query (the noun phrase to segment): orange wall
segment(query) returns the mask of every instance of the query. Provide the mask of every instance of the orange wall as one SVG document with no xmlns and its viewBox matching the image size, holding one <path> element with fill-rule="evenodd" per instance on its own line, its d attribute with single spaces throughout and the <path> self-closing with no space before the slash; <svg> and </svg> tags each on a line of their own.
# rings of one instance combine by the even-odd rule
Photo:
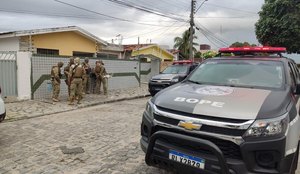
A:
<svg viewBox="0 0 300 174">
<path fill-rule="evenodd" d="M 84 52 L 95 53 L 96 51 L 95 41 L 90 40 L 73 31 L 68 31 L 70 32 L 64 32 L 52 33 L 36 35 L 32 36 L 33 43 L 33 47 L 37 48 L 52 49 L 58 49 L 60 55 L 72 56 L 73 55 L 73 51 Z"/>
</svg>

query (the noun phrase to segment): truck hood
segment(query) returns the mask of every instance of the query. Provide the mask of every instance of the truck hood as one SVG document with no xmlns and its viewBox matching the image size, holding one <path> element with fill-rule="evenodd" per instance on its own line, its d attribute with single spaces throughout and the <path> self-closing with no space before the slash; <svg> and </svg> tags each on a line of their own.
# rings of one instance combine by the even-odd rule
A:
<svg viewBox="0 0 300 174">
<path fill-rule="evenodd" d="M 178 74 L 159 74 L 154 76 L 153 75 L 152 80 L 170 80 L 177 76 L 181 76 Z"/>
<path fill-rule="evenodd" d="M 157 94 L 152 100 L 156 106 L 177 111 L 193 114 L 210 116 L 224 118 L 248 120 L 253 119 L 262 119 L 273 118 L 286 112 L 286 108 L 290 101 L 288 90 L 275 90 L 257 89 L 237 87 L 219 86 L 213 86 L 201 85 L 188 82 L 184 82 L 173 86 Z"/>
</svg>

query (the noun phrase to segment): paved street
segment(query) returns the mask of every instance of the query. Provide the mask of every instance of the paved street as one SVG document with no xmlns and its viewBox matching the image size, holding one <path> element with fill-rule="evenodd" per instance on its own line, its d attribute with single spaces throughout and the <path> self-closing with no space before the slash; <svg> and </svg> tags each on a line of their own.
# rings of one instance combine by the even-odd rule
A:
<svg viewBox="0 0 300 174">
<path fill-rule="evenodd" d="M 106 104 L 74 111 L 30 119 L 4 123 L 0 125 L 0 162 L 0 173 L 52 173 L 125 173 L 166 173 L 157 169 L 146 166 L 144 162 L 144 155 L 139 146 L 141 116 L 146 102 L 148 98 Z M 72 148 L 83 148 L 84 153 L 72 154 L 64 154 L 62 150 L 67 149 L 72 153 Z"/>
<path fill-rule="evenodd" d="M 109 174 L 126 173 L 132 174 L 136 173 L 147 174 L 163 174 L 167 171 L 146 166 L 144 162 L 144 154 L 139 146 L 141 116 L 148 98 L 139 99 L 100 105 L 88 108 L 30 119 L 8 122 L 0 124 L 0 173 L 31 173 L 35 174 L 46 173 L 60 173 L 75 174 L 80 173 L 84 174 L 101 173 Z"/>
</svg>

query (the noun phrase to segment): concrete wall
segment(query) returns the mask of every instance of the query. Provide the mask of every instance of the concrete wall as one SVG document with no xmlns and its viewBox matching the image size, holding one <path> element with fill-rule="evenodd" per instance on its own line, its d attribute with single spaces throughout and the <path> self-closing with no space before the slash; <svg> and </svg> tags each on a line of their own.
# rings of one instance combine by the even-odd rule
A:
<svg viewBox="0 0 300 174">
<path fill-rule="evenodd" d="M 29 52 L 18 52 L 17 55 L 17 68 L 18 66 L 17 73 L 17 86 L 18 96 L 18 100 L 26 100 L 31 98 L 31 85 L 30 81 L 31 71 L 31 53 Z"/>
<path fill-rule="evenodd" d="M 50 78 L 50 71 L 52 66 L 56 64 L 60 61 L 64 62 L 64 67 L 68 64 L 69 59 L 65 57 L 48 57 L 37 55 L 32 55 L 32 81 L 33 91 L 32 89 L 34 99 L 45 98 L 50 98 L 52 93 L 49 87 L 51 83 Z M 113 76 L 108 79 L 108 86 L 109 90 L 127 88 L 135 87 L 139 86 L 139 61 L 117 60 L 103 60 L 106 68 L 107 73 L 111 74 Z M 67 87 L 63 79 L 62 81 L 61 86 L 61 95 L 67 95 Z M 93 69 L 95 66 L 96 58 L 90 58 L 90 65 Z"/>
<path fill-rule="evenodd" d="M 19 38 L 17 37 L 13 37 L 11 38 L 4 38 L 0 39 L 0 51 L 19 51 Z"/>
</svg>

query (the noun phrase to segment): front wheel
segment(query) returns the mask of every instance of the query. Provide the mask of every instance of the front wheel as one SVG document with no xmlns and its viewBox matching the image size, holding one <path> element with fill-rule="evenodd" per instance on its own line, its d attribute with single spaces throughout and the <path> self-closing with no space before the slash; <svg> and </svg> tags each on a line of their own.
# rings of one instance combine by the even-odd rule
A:
<svg viewBox="0 0 300 174">
<path fill-rule="evenodd" d="M 294 160 L 293 158 L 293 163 L 291 169 L 290 174 L 295 174 L 295 172 L 297 169 L 298 164 L 299 150 L 299 145 L 298 143 L 297 149 L 295 153 Z"/>
</svg>

